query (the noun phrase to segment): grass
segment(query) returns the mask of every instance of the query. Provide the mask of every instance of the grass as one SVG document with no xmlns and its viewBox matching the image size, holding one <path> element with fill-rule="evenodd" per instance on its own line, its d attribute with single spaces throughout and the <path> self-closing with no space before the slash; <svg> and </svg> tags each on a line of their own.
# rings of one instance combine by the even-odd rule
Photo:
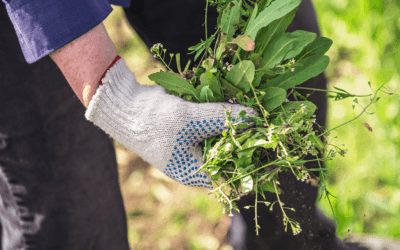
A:
<svg viewBox="0 0 400 250">
<path fill-rule="evenodd" d="M 400 170 L 399 166 L 400 140 L 400 76 L 399 72 L 400 64 L 400 0 L 339 0 L 333 1 L 313 0 L 323 36 L 331 38 L 334 42 L 329 54 L 331 61 L 326 73 L 330 88 L 336 86 L 357 94 L 368 94 L 372 91 L 367 84 L 369 80 L 375 90 L 382 82 L 388 82 L 386 90 L 396 93 L 392 96 L 382 96 L 381 100 L 368 110 L 375 115 L 365 115 L 356 121 L 338 130 L 330 137 L 338 143 L 347 145 L 348 153 L 345 158 L 339 157 L 328 165 L 328 189 L 338 198 L 333 200 L 333 207 L 338 220 L 338 234 L 343 239 L 354 234 L 371 234 L 393 238 L 400 238 Z M 226 236 L 229 226 L 229 218 L 219 212 L 222 208 L 216 200 L 208 196 L 206 191 L 199 188 L 191 188 L 180 185 L 163 176 L 158 170 L 151 168 L 139 158 L 116 143 L 117 154 L 120 171 L 120 181 L 128 219 L 130 245 L 132 249 L 230 249 L 226 241 Z M 136 32 L 130 29 L 127 22 L 123 17 L 121 8 L 115 8 L 113 12 L 106 20 L 105 24 L 120 54 L 127 62 L 141 84 L 152 84 L 147 78 L 148 74 L 158 71 L 162 66 L 155 61 Z M 350 99 L 336 102 L 329 101 L 328 126 L 331 128 L 352 118 L 362 109 Z M 327 200 L 323 199 L 317 204 L 327 216 L 333 217 Z M 366 122 L 373 128 L 373 132 L 368 131 L 361 123 Z M 359 99 L 360 106 L 368 101 Z M 354 112 L 351 105 L 356 105 Z"/>
<path fill-rule="evenodd" d="M 314 0 L 318 18 L 323 36 L 331 38 L 334 42 L 332 47 L 328 54 L 332 60 L 326 71 L 330 88 L 337 87 L 343 88 L 357 94 L 367 94 L 371 91 L 366 82 L 371 81 L 372 86 L 375 90 L 381 83 L 387 82 L 388 91 L 397 94 L 392 96 L 383 95 L 380 101 L 369 110 L 374 115 L 366 115 L 359 120 L 340 129 L 335 133 L 338 137 L 335 141 L 341 144 L 345 144 L 349 151 L 345 158 L 341 157 L 328 165 L 330 169 L 328 183 L 333 194 L 337 196 L 333 203 L 333 207 L 339 223 L 337 231 L 342 239 L 354 234 L 372 234 L 396 238 L 400 237 L 400 170 L 399 166 L 400 138 L 399 116 L 400 102 L 399 94 L 400 78 L 399 74 L 400 62 L 400 19 L 398 15 L 400 8 L 400 1 L 388 0 L 381 1 L 371 0 L 346 0 L 334 1 Z M 333 127 L 354 117 L 354 113 L 359 113 L 362 108 L 351 100 L 329 102 L 328 126 Z M 326 215 L 333 215 L 325 199 L 318 203 Z M 373 129 L 370 133 L 361 123 L 367 122 Z M 363 101 L 359 100 L 360 104 L 364 105 L 368 100 Z M 355 111 L 351 108 L 356 105 Z"/>
</svg>

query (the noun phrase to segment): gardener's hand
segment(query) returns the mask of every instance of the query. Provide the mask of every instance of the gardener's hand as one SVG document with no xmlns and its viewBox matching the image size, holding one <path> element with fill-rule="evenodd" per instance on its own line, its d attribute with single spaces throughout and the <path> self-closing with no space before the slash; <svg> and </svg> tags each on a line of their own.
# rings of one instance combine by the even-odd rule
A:
<svg viewBox="0 0 400 250">
<path fill-rule="evenodd" d="M 203 170 L 196 174 L 196 170 L 203 165 L 202 149 L 199 145 L 204 139 L 222 133 L 226 117 L 224 109 L 220 103 L 204 103 L 200 104 L 188 102 L 180 98 L 169 94 L 160 86 L 143 86 L 137 83 L 134 75 L 127 67 L 124 60 L 120 59 L 110 69 L 102 80 L 103 85 L 98 88 L 90 103 L 85 115 L 87 119 L 93 122 L 112 137 L 131 151 L 139 155 L 146 161 L 163 172 L 168 176 L 180 183 L 186 185 L 212 188 L 211 179 Z M 257 112 L 253 109 L 236 104 L 223 103 L 227 108 L 232 107 L 232 117 L 236 117 L 240 111 L 245 110 L 249 116 L 256 116 Z"/>
</svg>

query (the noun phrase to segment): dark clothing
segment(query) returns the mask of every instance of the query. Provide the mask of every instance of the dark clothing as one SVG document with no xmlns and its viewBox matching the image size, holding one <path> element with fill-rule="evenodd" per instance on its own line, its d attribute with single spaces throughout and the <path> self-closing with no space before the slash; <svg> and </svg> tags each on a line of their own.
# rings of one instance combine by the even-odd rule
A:
<svg viewBox="0 0 400 250">
<path fill-rule="evenodd" d="M 112 140 L 104 133 L 84 118 L 85 109 L 75 95 L 62 74 L 50 57 L 46 57 L 34 64 L 27 64 L 22 53 L 12 24 L 3 6 L 0 10 L 0 195 L 0 220 L 2 228 L 2 250 L 28 249 L 53 250 L 128 249 L 126 218 L 118 181 L 117 165 Z"/>
</svg>

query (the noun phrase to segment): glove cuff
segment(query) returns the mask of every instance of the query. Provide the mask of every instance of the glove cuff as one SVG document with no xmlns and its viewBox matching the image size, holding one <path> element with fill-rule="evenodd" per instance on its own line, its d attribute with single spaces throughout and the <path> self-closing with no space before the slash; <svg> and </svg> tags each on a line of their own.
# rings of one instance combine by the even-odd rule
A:
<svg viewBox="0 0 400 250">
<path fill-rule="evenodd" d="M 113 65 L 120 59 L 121 59 L 121 58 L 118 54 L 110 65 L 105 71 L 101 77 L 99 81 L 99 85 L 103 85 L 102 80 Z"/>
</svg>

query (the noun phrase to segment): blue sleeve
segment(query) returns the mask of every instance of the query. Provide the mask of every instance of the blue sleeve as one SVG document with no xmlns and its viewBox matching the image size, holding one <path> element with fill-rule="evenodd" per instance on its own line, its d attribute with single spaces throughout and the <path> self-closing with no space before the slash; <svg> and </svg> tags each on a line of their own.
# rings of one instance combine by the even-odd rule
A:
<svg viewBox="0 0 400 250">
<path fill-rule="evenodd" d="M 120 5 L 126 7 L 130 6 L 130 0 L 61 0 L 57 1 L 53 0 L 3 0 L 6 5 L 7 12 L 16 32 L 21 48 L 27 63 L 31 64 L 84 34 L 102 22 L 112 11 L 110 4 Z"/>
</svg>

